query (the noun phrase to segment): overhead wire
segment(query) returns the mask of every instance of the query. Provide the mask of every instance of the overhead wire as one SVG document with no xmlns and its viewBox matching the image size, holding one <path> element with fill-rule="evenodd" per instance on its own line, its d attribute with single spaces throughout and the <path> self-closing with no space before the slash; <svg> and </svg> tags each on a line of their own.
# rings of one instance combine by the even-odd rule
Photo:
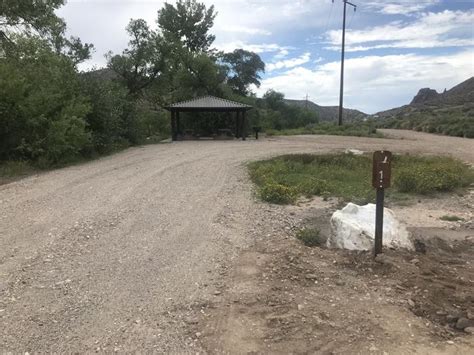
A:
<svg viewBox="0 0 474 355">
<path fill-rule="evenodd" d="M 352 10 L 352 14 L 350 18 L 347 26 L 346 27 L 346 28 L 350 28 L 350 26 L 352 23 L 353 18 L 354 18 L 357 11 L 356 12 L 356 8 L 355 7 L 353 12 Z"/>
</svg>

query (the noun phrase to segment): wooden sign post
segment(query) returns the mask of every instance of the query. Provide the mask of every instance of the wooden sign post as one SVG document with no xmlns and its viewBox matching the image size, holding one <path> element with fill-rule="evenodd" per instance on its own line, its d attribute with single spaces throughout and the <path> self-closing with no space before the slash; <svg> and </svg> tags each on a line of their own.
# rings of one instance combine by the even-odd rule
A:
<svg viewBox="0 0 474 355">
<path fill-rule="evenodd" d="M 372 185 L 376 190 L 376 211 L 375 230 L 374 253 L 374 257 L 381 253 L 382 253 L 383 233 L 383 222 L 384 200 L 384 189 L 390 187 L 391 179 L 391 165 L 392 153 L 388 151 L 376 151 L 373 155 L 373 164 Z"/>
</svg>

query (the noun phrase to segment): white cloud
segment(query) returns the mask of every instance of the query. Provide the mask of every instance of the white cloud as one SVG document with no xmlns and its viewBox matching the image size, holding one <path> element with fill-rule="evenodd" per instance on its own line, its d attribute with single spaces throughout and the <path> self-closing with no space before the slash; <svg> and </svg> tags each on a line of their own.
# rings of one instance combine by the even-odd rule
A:
<svg viewBox="0 0 474 355">
<path fill-rule="evenodd" d="M 453 86 L 473 75 L 473 55 L 471 49 L 454 54 L 445 56 L 435 56 L 411 54 L 379 56 L 369 56 L 347 59 L 345 63 L 345 91 L 344 106 L 359 109 L 367 113 L 371 113 L 408 103 L 421 87 L 430 87 L 440 91 Z M 299 98 L 308 93 L 316 103 L 324 105 L 337 105 L 339 89 L 340 63 L 336 61 L 321 65 L 313 70 L 302 67 L 296 67 L 284 73 L 263 80 L 260 88 L 256 89 L 257 94 L 261 95 L 270 88 L 283 92 L 287 98 Z"/>
<path fill-rule="evenodd" d="M 421 11 L 440 2 L 440 0 L 424 0 L 423 2 L 411 1 L 392 1 L 381 0 L 377 1 L 371 1 L 363 5 L 366 7 L 371 8 L 378 12 L 389 15 L 407 15 Z"/>
<path fill-rule="evenodd" d="M 267 36 L 271 35 L 271 32 L 264 29 L 258 28 L 254 28 L 242 26 L 230 26 L 223 29 L 222 30 L 222 31 L 227 32 L 232 32 L 245 34 L 254 35 L 262 35 Z"/>
<path fill-rule="evenodd" d="M 399 21 L 390 23 L 386 25 L 374 27 L 362 30 L 354 30 L 346 32 L 346 45 L 347 51 L 360 51 L 373 49 L 390 48 L 425 48 L 469 46 L 474 44 L 473 29 L 472 24 L 474 21 L 474 11 L 467 12 L 446 10 L 442 12 L 422 14 L 415 22 L 410 23 L 406 23 Z M 332 46 L 327 47 L 327 49 L 340 50 L 340 45 L 341 31 L 329 31 L 326 36 Z"/>
<path fill-rule="evenodd" d="M 272 63 L 266 64 L 266 71 L 269 72 L 276 70 L 282 69 L 286 69 L 296 67 L 306 63 L 310 61 L 310 53 L 306 52 L 299 57 L 283 60 Z"/>
<path fill-rule="evenodd" d="M 278 51 L 280 52 L 275 55 L 274 54 L 274 59 L 281 59 L 287 56 L 289 53 L 288 49 L 284 48 L 282 48 Z"/>
<path fill-rule="evenodd" d="M 288 55 L 288 49 L 292 49 L 289 47 L 281 46 L 275 43 L 250 44 L 243 41 L 235 41 L 219 45 L 215 45 L 214 47 L 219 50 L 226 52 L 230 52 L 236 49 L 243 49 L 254 52 L 259 54 L 264 53 L 269 53 L 276 52 L 281 57 Z"/>
</svg>

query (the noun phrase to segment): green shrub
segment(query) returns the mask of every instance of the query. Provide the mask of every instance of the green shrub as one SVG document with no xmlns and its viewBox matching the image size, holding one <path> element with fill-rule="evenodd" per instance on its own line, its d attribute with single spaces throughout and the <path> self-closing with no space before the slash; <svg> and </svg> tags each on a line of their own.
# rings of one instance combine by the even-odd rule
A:
<svg viewBox="0 0 474 355">
<path fill-rule="evenodd" d="M 282 185 L 277 183 L 273 183 L 269 182 L 264 185 L 260 190 L 260 195 L 263 200 L 272 203 L 280 204 L 284 204 L 293 203 L 297 196 L 296 192 L 293 188 Z"/>
<path fill-rule="evenodd" d="M 90 136 L 85 119 L 91 108 L 86 96 L 81 93 L 79 82 L 74 64 L 69 58 L 57 54 L 46 41 L 34 36 L 18 37 L 11 53 L 0 61 L 0 121 L 0 160 L 28 160 L 35 163 L 42 161 L 49 165 L 70 161 L 78 158 L 90 142 Z"/>
<path fill-rule="evenodd" d="M 409 165 L 406 161 L 408 158 L 401 159 L 399 168 L 395 171 L 394 182 L 394 186 L 399 192 L 408 193 L 413 193 L 426 194 L 436 192 L 452 191 L 459 188 L 469 185 L 472 181 L 472 169 L 460 162 L 450 158 L 432 157 L 424 158 L 413 158 Z"/>
<path fill-rule="evenodd" d="M 263 200 L 276 203 L 292 203 L 300 196 L 335 196 L 347 201 L 363 204 L 374 201 L 375 195 L 374 190 L 371 185 L 372 159 L 369 155 L 358 156 L 350 154 L 325 154 L 321 155 L 305 154 L 295 154 L 282 156 L 267 160 L 249 163 L 249 171 L 251 179 L 260 189 L 260 194 Z M 461 162 L 451 158 L 443 157 L 433 157 L 401 156 L 395 155 L 392 164 L 392 188 L 387 189 L 387 197 L 399 200 L 408 198 L 406 194 L 425 194 L 450 191 L 465 187 L 474 182 L 474 176 L 473 169 Z"/>
<path fill-rule="evenodd" d="M 385 127 L 392 128 L 410 129 L 432 133 L 436 133 L 454 136 L 470 138 L 474 138 L 474 132 L 472 128 L 474 125 L 474 119 L 471 114 L 469 106 L 447 106 L 443 109 L 435 108 L 416 109 L 406 113 L 402 116 L 389 118 L 380 124 Z"/>
<path fill-rule="evenodd" d="M 306 228 L 298 231 L 296 238 L 300 240 L 303 244 L 310 247 L 319 246 L 323 245 L 325 242 L 324 238 L 321 235 L 319 230 L 314 228 Z"/>
</svg>

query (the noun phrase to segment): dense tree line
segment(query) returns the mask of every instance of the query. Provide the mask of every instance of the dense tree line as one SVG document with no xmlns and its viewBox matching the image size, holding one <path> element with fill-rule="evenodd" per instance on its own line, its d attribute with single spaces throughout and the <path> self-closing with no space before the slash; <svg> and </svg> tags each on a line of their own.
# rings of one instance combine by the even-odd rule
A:
<svg viewBox="0 0 474 355">
<path fill-rule="evenodd" d="M 77 66 L 92 55 L 93 45 L 81 42 L 77 37 L 65 38 L 66 24 L 53 12 L 64 4 L 64 0 L 3 0 L 0 4 L 0 160 L 28 160 L 40 166 L 51 166 L 98 154 L 103 154 L 129 145 L 158 140 L 169 135 L 169 124 L 166 113 L 160 108 L 166 104 L 203 95 L 215 95 L 251 104 L 257 107 L 250 115 L 250 124 L 274 129 L 293 128 L 316 122 L 315 114 L 285 104 L 282 94 L 270 90 L 262 99 L 257 99 L 251 91 L 252 86 L 259 86 L 265 65 L 257 54 L 241 49 L 226 53 L 210 49 L 215 37 L 210 33 L 216 14 L 213 6 L 208 7 L 194 0 L 180 0 L 175 4 L 165 4 L 158 12 L 155 30 L 142 19 L 131 20 L 126 29 L 129 39 L 128 47 L 120 53 L 107 53 L 107 68 L 81 73 Z M 206 126 L 206 120 L 196 120 Z"/>
</svg>

